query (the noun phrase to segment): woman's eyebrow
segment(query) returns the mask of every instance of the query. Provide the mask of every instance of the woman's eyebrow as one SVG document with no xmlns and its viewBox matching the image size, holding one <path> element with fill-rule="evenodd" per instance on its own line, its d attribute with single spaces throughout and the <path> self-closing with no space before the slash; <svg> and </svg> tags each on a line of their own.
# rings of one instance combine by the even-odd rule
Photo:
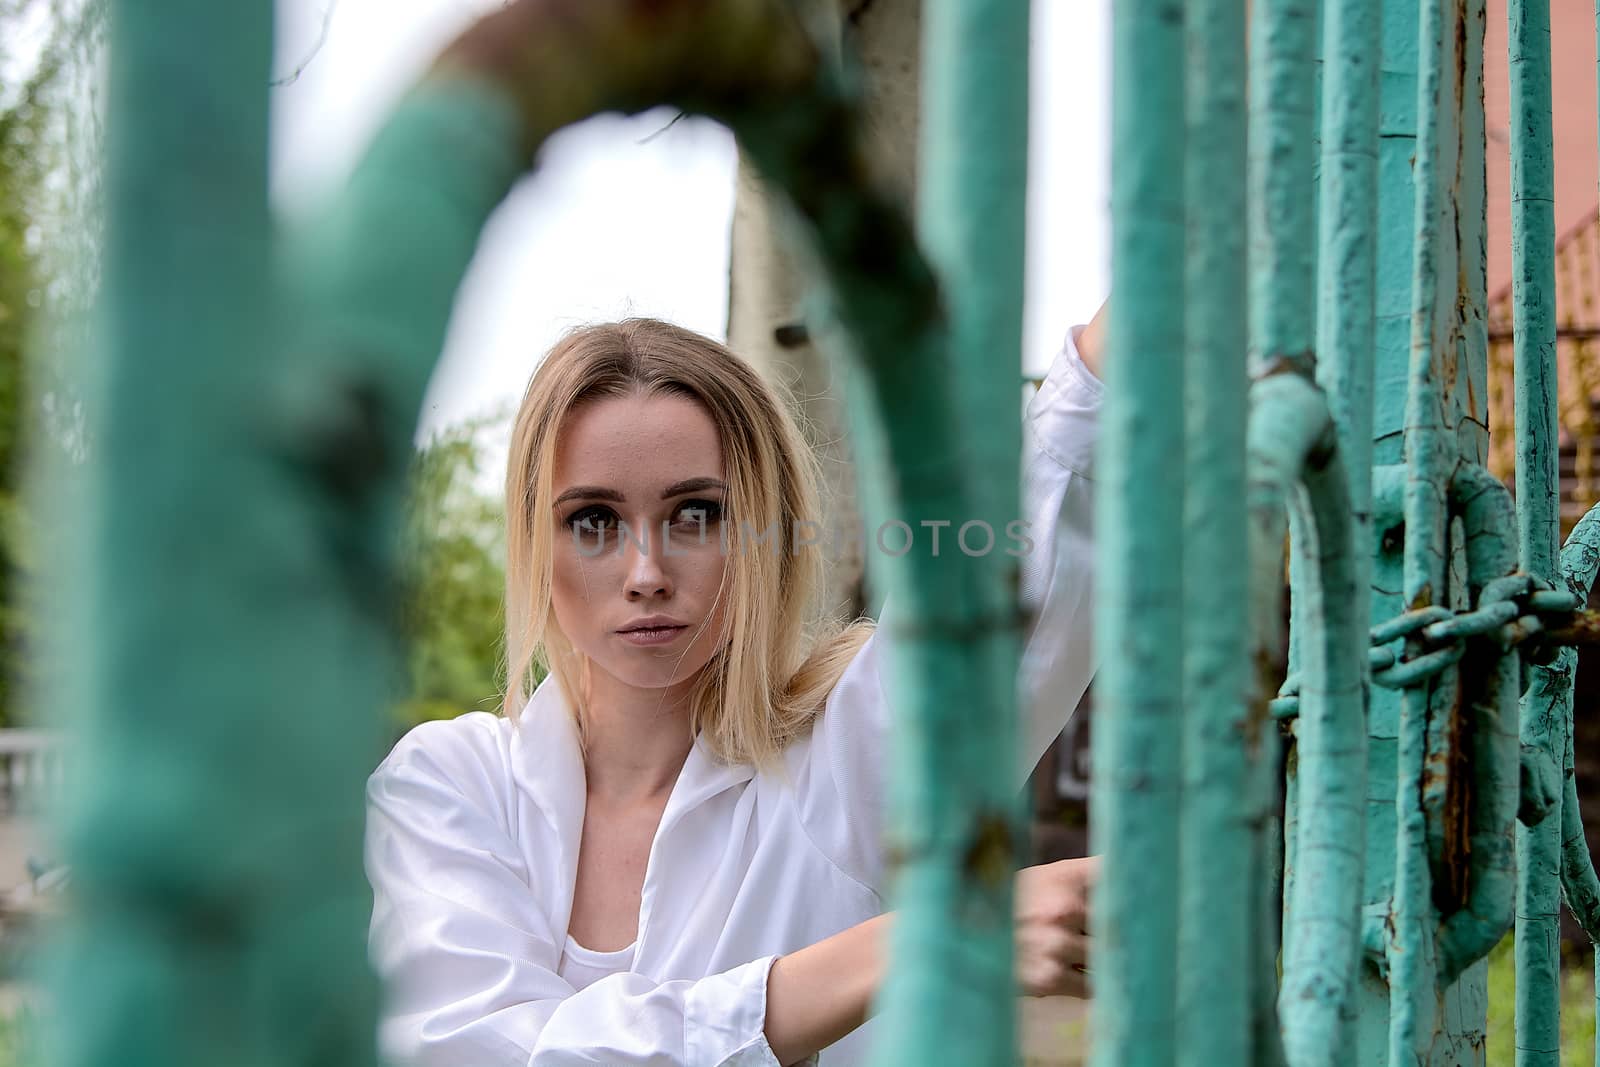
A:
<svg viewBox="0 0 1600 1067">
<path fill-rule="evenodd" d="M 553 502 L 554 507 L 570 500 L 581 499 L 604 500 L 619 503 L 626 503 L 626 497 L 616 490 L 605 487 L 580 485 L 569 488 L 557 496 Z M 663 500 L 688 493 L 713 489 L 726 490 L 726 484 L 720 479 L 712 477 L 697 477 L 678 482 L 666 488 L 660 495 Z"/>
<path fill-rule="evenodd" d="M 710 489 L 726 490 L 726 485 L 722 480 L 712 477 L 696 477 L 673 484 L 662 492 L 661 499 L 665 500 L 678 495 Z"/>
<path fill-rule="evenodd" d="M 625 497 L 619 492 L 613 489 L 597 486 L 574 486 L 564 491 L 555 498 L 552 506 L 558 506 L 567 501 L 577 499 L 598 499 L 621 503 L 625 502 Z"/>
</svg>

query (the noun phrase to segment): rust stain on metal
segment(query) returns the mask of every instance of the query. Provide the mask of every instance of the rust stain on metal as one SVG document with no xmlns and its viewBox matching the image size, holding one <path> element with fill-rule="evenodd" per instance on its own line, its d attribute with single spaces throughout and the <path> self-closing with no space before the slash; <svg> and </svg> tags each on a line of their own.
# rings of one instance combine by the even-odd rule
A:
<svg viewBox="0 0 1600 1067">
<path fill-rule="evenodd" d="M 1462 662 L 1460 681 L 1446 726 L 1449 731 L 1444 804 L 1441 812 L 1443 836 L 1442 870 L 1435 882 L 1435 901 L 1442 914 L 1452 914 L 1467 904 L 1470 888 L 1472 813 L 1474 795 L 1473 754 L 1476 742 L 1476 716 L 1469 713 L 1477 702 L 1493 697 L 1485 691 L 1491 680 L 1490 666 L 1495 657 L 1487 655 L 1468 655 Z"/>
<path fill-rule="evenodd" d="M 979 815 L 974 826 L 971 839 L 962 862 L 962 869 L 970 877 L 991 888 L 1000 886 L 1013 876 L 1016 868 L 1017 852 L 1015 839 L 1010 820 L 1000 813 L 986 812 Z"/>
<path fill-rule="evenodd" d="M 1241 738 L 1252 756 L 1259 751 L 1263 728 L 1274 721 L 1269 707 L 1271 699 L 1280 689 L 1287 676 L 1287 666 L 1285 658 L 1277 649 L 1258 647 L 1253 652 L 1256 695 L 1247 702 L 1246 713 L 1240 721 Z"/>
</svg>

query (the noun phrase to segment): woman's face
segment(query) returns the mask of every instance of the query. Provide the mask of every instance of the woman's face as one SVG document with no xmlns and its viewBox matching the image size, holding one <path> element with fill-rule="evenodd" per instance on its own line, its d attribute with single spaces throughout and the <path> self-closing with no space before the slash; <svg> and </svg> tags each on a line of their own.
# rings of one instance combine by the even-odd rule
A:
<svg viewBox="0 0 1600 1067">
<path fill-rule="evenodd" d="M 723 640 L 723 606 L 719 595 L 726 559 L 722 546 L 721 519 L 726 496 L 721 441 L 711 418 L 695 400 L 675 395 L 633 395 L 584 403 L 568 414 L 558 437 L 553 474 L 553 608 L 557 622 L 575 649 L 589 658 L 595 669 L 632 688 L 663 688 L 689 680 L 713 657 Z"/>
</svg>

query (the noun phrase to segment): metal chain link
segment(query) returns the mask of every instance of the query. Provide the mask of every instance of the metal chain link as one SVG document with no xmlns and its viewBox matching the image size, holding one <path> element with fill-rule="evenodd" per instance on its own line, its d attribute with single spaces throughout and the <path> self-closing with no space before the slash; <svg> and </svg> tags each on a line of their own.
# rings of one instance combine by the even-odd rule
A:
<svg viewBox="0 0 1600 1067">
<path fill-rule="evenodd" d="M 1570 616 L 1583 606 L 1572 593 L 1556 591 L 1530 575 L 1518 573 L 1492 581 L 1484 587 L 1475 610 L 1458 612 L 1436 605 L 1405 612 L 1370 629 L 1369 665 L 1372 683 L 1392 689 L 1403 689 L 1423 684 L 1465 657 L 1468 640 L 1487 637 L 1504 653 L 1545 632 L 1547 616 Z M 1273 717 L 1284 721 L 1299 714 L 1300 676 L 1291 673 L 1268 708 Z"/>
</svg>

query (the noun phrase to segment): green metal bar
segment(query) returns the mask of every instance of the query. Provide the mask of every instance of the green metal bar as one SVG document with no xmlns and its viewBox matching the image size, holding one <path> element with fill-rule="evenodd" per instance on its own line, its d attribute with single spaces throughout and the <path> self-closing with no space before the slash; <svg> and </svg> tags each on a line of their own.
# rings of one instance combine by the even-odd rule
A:
<svg viewBox="0 0 1600 1067">
<path fill-rule="evenodd" d="M 1509 54 L 1512 141 L 1511 162 L 1513 285 L 1513 325 L 1515 338 L 1518 517 L 1522 569 L 1537 577 L 1554 581 L 1559 540 L 1559 486 L 1557 474 L 1556 341 L 1554 187 L 1549 0 L 1511 0 Z"/>
<path fill-rule="evenodd" d="M 1573 703 L 1570 683 L 1577 669 L 1577 650 L 1564 649 L 1550 669 L 1538 678 L 1540 683 L 1559 678 L 1560 690 L 1552 695 L 1544 685 L 1539 686 L 1539 691 L 1548 697 L 1561 701 L 1564 722 L 1565 750 L 1562 797 L 1560 807 L 1562 858 L 1562 887 L 1565 902 L 1575 918 L 1593 941 L 1600 937 L 1600 884 L 1584 832 L 1575 781 L 1572 730 Z"/>
<path fill-rule="evenodd" d="M 1460 119 L 1463 108 L 1460 74 L 1464 5 L 1457 2 L 1444 11 L 1435 98 L 1431 110 L 1424 111 L 1437 152 L 1433 172 L 1439 190 L 1434 221 L 1440 237 L 1432 247 L 1430 273 L 1434 281 L 1432 314 L 1425 327 L 1418 319 L 1421 307 L 1413 307 L 1413 359 L 1420 329 L 1426 329 L 1432 381 L 1436 389 L 1440 413 L 1437 431 L 1429 429 L 1440 465 L 1425 476 L 1450 478 L 1450 471 L 1461 459 L 1457 427 L 1461 419 L 1459 336 L 1456 319 L 1460 299 L 1460 227 L 1465 207 L 1461 201 Z M 1437 676 L 1429 687 L 1421 795 L 1434 900 L 1440 911 L 1453 910 L 1460 901 L 1462 864 L 1451 848 L 1450 835 L 1459 828 L 1450 793 L 1457 776 L 1450 772 L 1456 748 L 1455 710 L 1460 699 L 1460 672 L 1451 670 Z M 1459 584 L 1461 557 L 1452 539 L 1447 514 L 1444 537 L 1437 544 L 1444 566 L 1443 584 L 1435 586 L 1433 604 L 1454 610 L 1466 607 Z"/>
<path fill-rule="evenodd" d="M 376 990 L 366 969 L 363 929 L 370 901 L 361 870 L 361 785 L 374 753 L 386 642 L 336 608 L 339 570 L 308 518 L 313 500 L 325 499 L 314 474 L 286 460 L 294 426 L 279 407 L 272 370 L 277 338 L 267 197 L 268 93 L 273 24 L 269 2 L 121 0 L 111 5 L 104 269 L 87 487 L 75 562 L 76 722 L 84 749 L 65 847 L 74 869 L 73 903 L 54 1000 L 72 1010 L 52 1014 L 60 1063 L 78 1065 L 371 1064 Z M 352 661 L 368 665 L 358 681 L 343 670 Z M 284 790 L 285 768 L 294 768 L 294 789 Z"/>
<path fill-rule="evenodd" d="M 1252 442 L 1247 442 L 1248 514 L 1249 604 L 1252 721 L 1269 715 L 1270 701 L 1285 672 L 1287 644 L 1283 630 L 1284 554 L 1289 532 L 1286 492 L 1294 488 L 1272 472 L 1277 461 L 1270 453 L 1258 461 Z M 1254 918 L 1251 993 L 1252 1067 L 1279 1067 L 1285 1062 L 1278 1007 L 1278 967 L 1284 916 L 1280 898 L 1275 896 L 1269 878 L 1253 878 L 1247 890 Z M 1257 823 L 1252 850 L 1255 870 L 1288 869 L 1285 845 L 1294 838 L 1276 820 L 1283 746 L 1279 731 L 1267 728 L 1259 730 L 1254 766 L 1243 790 Z M 1252 403 L 1250 434 L 1256 436 L 1261 422 Z"/>
<path fill-rule="evenodd" d="M 1488 19 L 1487 0 L 1463 0 L 1458 14 L 1457 47 L 1462 51 L 1457 60 L 1460 107 L 1457 120 L 1459 153 L 1456 171 L 1456 253 L 1458 277 L 1456 324 L 1457 374 L 1453 390 L 1453 421 L 1457 431 L 1457 450 L 1462 460 L 1479 465 L 1487 463 L 1489 437 L 1488 388 L 1488 256 L 1487 131 L 1485 111 L 1485 40 Z"/>
<path fill-rule="evenodd" d="M 1403 462 L 1407 370 L 1409 362 L 1412 312 L 1411 284 L 1415 265 L 1415 177 L 1412 164 L 1417 151 L 1419 51 L 1422 4 L 1413 0 L 1383 0 L 1379 96 L 1379 199 L 1375 383 L 1374 398 L 1374 462 L 1380 466 Z M 1397 699 L 1387 708 L 1379 707 L 1373 736 L 1398 739 L 1399 703 Z M 1383 611 L 1379 594 L 1374 592 L 1374 610 L 1383 617 L 1396 613 Z M 1389 871 L 1391 864 L 1383 862 L 1378 869 Z M 1398 599 L 1393 606 L 1404 611 Z"/>
<path fill-rule="evenodd" d="M 1253 387 L 1250 447 L 1252 511 L 1292 504 L 1306 510 L 1299 524 L 1316 547 L 1301 591 L 1306 619 L 1314 623 L 1302 642 L 1305 671 L 1297 746 L 1299 800 L 1298 867 L 1289 902 L 1279 1007 L 1285 1054 L 1291 1065 L 1351 1063 L 1356 1049 L 1345 1033 L 1361 942 L 1362 841 L 1365 791 L 1365 727 L 1360 699 L 1367 641 L 1365 626 L 1353 610 L 1356 575 L 1348 477 L 1338 456 L 1336 430 L 1322 392 L 1300 373 L 1285 371 L 1262 379 Z M 1269 553 L 1257 565 L 1271 565 Z"/>
<path fill-rule="evenodd" d="M 1373 496 L 1374 532 L 1371 543 L 1370 623 L 1376 624 L 1404 612 L 1402 540 L 1382 533 L 1403 528 L 1404 469 L 1401 463 L 1406 369 L 1409 355 L 1415 217 L 1412 161 L 1416 153 L 1419 4 L 1412 0 L 1381 0 L 1381 47 L 1379 51 L 1378 203 L 1372 453 L 1375 464 Z M 1400 692 L 1376 687 L 1368 695 L 1369 779 L 1364 940 L 1371 965 L 1363 968 L 1357 1023 L 1358 1058 L 1363 1067 L 1389 1064 L 1390 997 L 1386 957 L 1395 884 L 1396 795 L 1395 782 L 1400 732 Z M 1392 504 L 1392 514 L 1380 515 L 1380 503 Z"/>
<path fill-rule="evenodd" d="M 1369 614 L 1373 402 L 1378 192 L 1378 59 L 1381 48 L 1381 9 L 1375 0 L 1326 0 L 1324 11 L 1322 129 L 1318 279 L 1317 378 L 1327 394 L 1338 430 L 1341 454 L 1350 477 L 1357 567 L 1356 616 L 1365 620 Z"/>
<path fill-rule="evenodd" d="M 1359 950 L 1365 755 L 1362 686 L 1366 620 L 1355 597 L 1354 555 L 1365 552 L 1350 529 L 1350 486 L 1340 465 L 1332 479 L 1318 461 L 1305 471 L 1313 512 L 1293 523 L 1297 558 L 1317 553 L 1316 566 L 1296 566 L 1296 627 L 1307 670 L 1290 802 L 1295 822 L 1279 1003 L 1287 1059 L 1292 1064 L 1347 1062 L 1355 1048 L 1343 1033 Z M 1291 1 L 1257 3 L 1253 36 L 1251 134 L 1252 349 L 1259 372 L 1281 372 L 1256 387 L 1252 433 L 1282 417 L 1270 404 L 1294 411 L 1292 366 L 1312 374 L 1314 338 L 1311 190 L 1313 131 L 1317 121 L 1314 83 L 1303 75 L 1315 56 L 1318 4 Z M 1369 221 L 1353 220 L 1346 228 L 1331 208 L 1329 252 L 1367 247 L 1365 288 L 1370 309 L 1374 189 L 1364 199 Z M 1324 399 L 1315 389 L 1297 401 L 1321 410 L 1321 418 L 1307 423 L 1305 410 L 1287 417 L 1300 428 L 1328 425 L 1327 460 L 1336 453 Z M 1371 407 L 1358 386 L 1340 398 L 1345 416 L 1365 438 L 1360 414 Z M 1360 142 L 1362 115 L 1358 110 L 1334 130 Z M 1338 369 L 1371 380 L 1359 361 Z M 1344 211 L 1361 212 L 1359 204 L 1343 204 Z M 1346 284 L 1361 287 L 1362 279 L 1352 276 Z M 1352 270 L 1363 269 L 1358 250 Z"/>
<path fill-rule="evenodd" d="M 1551 97 L 1549 0 L 1511 0 L 1509 61 L 1512 120 L 1512 165 L 1514 322 L 1517 395 L 1516 409 L 1518 514 L 1522 569 L 1545 580 L 1554 580 L 1559 539 L 1555 344 L 1556 336 L 1554 237 L 1554 172 Z"/>
<path fill-rule="evenodd" d="M 1600 882 L 1588 844 L 1576 789 L 1573 686 L 1578 663 L 1577 649 L 1564 647 L 1555 662 L 1534 677 L 1535 686 L 1556 683 L 1559 687 L 1553 697 L 1558 700 L 1564 737 L 1563 786 L 1560 799 L 1561 869 L 1562 892 L 1568 908 L 1592 941 L 1600 942 Z M 1587 603 L 1600 568 L 1600 508 L 1591 509 L 1576 525 L 1561 552 L 1560 567 L 1566 587 L 1582 603 Z M 1595 1060 L 1600 1063 L 1600 1033 L 1596 1034 Z M 1600 983 L 1595 990 L 1597 1008 L 1600 1008 Z M 1600 978 L 1600 954 L 1595 967 Z"/>
<path fill-rule="evenodd" d="M 1302 435 L 1325 426 L 1328 441 L 1306 440 L 1303 452 L 1313 514 L 1292 525 L 1299 537 L 1312 536 L 1320 549 L 1315 580 L 1298 584 L 1296 620 L 1315 622 L 1299 643 L 1307 665 L 1296 757 L 1297 825 L 1285 934 L 1279 1007 L 1287 1062 L 1298 1064 L 1344 1063 L 1354 1048 L 1341 1032 L 1358 950 L 1364 748 L 1360 674 L 1365 658 L 1364 620 L 1350 611 L 1354 593 L 1349 566 L 1355 546 L 1349 525 L 1349 484 L 1343 467 L 1333 462 L 1335 435 L 1319 390 L 1295 394 L 1296 375 L 1277 373 L 1256 386 L 1252 434 L 1282 418 Z M 1256 4 L 1252 56 L 1252 345 L 1260 369 L 1313 371 L 1314 330 L 1311 189 L 1316 105 L 1313 82 L 1304 75 L 1315 56 L 1317 4 L 1280 0 Z M 1308 420 L 1307 404 L 1322 417 Z"/>
<path fill-rule="evenodd" d="M 1322 460 L 1312 461 L 1314 439 L 1304 442 L 1312 512 L 1293 524 L 1299 556 L 1311 552 L 1308 538 L 1317 545 L 1317 567 L 1297 567 L 1296 622 L 1311 625 L 1298 642 L 1307 662 L 1307 680 L 1298 730 L 1293 878 L 1289 885 L 1280 1002 L 1286 1057 L 1291 1064 L 1344 1063 L 1354 1046 L 1342 1035 L 1360 939 L 1361 849 L 1365 761 L 1361 673 L 1365 658 L 1365 619 L 1351 610 L 1355 594 L 1350 566 L 1356 546 L 1349 524 L 1349 485 L 1342 466 L 1330 480 L 1323 465 L 1336 455 L 1333 430 L 1320 391 L 1295 394 L 1291 369 L 1313 374 L 1314 327 L 1311 192 L 1316 104 L 1313 82 L 1304 75 L 1315 55 L 1318 7 L 1314 2 L 1280 0 L 1256 4 L 1251 63 L 1251 150 L 1252 350 L 1259 373 L 1273 374 L 1253 394 L 1252 461 L 1256 462 L 1256 424 L 1271 428 L 1282 417 L 1300 434 L 1325 425 L 1330 439 L 1316 449 Z M 1322 411 L 1312 422 L 1295 404 Z"/>
<path fill-rule="evenodd" d="M 1184 617 L 1210 623 L 1189 628 L 1184 646 L 1183 803 L 1180 829 L 1184 875 L 1180 891 L 1179 960 L 1213 959 L 1215 967 L 1178 967 L 1177 1064 L 1193 1067 L 1251 1063 L 1250 1006 L 1259 920 L 1250 894 L 1239 892 L 1240 873 L 1257 870 L 1250 794 L 1240 786 L 1251 779 L 1262 733 L 1276 728 L 1251 717 L 1247 703 L 1249 618 L 1239 607 L 1249 599 L 1248 571 L 1238 566 L 1238 552 L 1248 533 L 1240 503 L 1246 490 L 1246 248 L 1238 220 L 1245 214 L 1245 18 L 1239 0 L 1198 0 L 1188 6 L 1187 155 L 1185 165 L 1188 234 L 1185 297 L 1187 424 L 1183 550 Z"/>
<path fill-rule="evenodd" d="M 1284 1067 L 1286 1061 L 1277 1002 L 1279 991 L 1278 972 L 1282 941 L 1285 884 L 1275 885 L 1270 873 L 1285 869 L 1285 828 L 1278 814 L 1280 778 L 1278 772 L 1283 760 L 1283 739 L 1279 729 L 1262 729 L 1253 773 L 1245 788 L 1250 805 L 1257 818 L 1253 870 L 1269 872 L 1267 877 L 1253 879 L 1248 891 L 1255 920 L 1251 991 L 1253 1051 L 1251 1067 Z M 1264 529 L 1252 526 L 1251 560 L 1272 558 L 1271 554 L 1254 550 Z M 1280 534 L 1276 542 L 1280 554 L 1285 538 L 1279 513 Z M 1282 581 L 1280 567 L 1273 588 L 1281 596 Z M 1258 569 L 1255 584 L 1266 577 Z M 1253 602 L 1259 605 L 1267 599 L 1252 597 Z"/>
<path fill-rule="evenodd" d="M 914 1065 L 938 1062 L 1013 1064 L 1017 1058 L 1012 977 L 1011 872 L 1018 863 L 1020 816 L 1013 772 L 1017 739 L 1015 683 L 1021 635 L 1015 626 L 996 626 L 963 637 L 992 669 L 960 689 L 948 690 L 917 728 L 896 736 L 892 799 L 899 840 L 911 858 L 896 877 L 897 921 L 892 932 L 894 965 L 881 998 L 883 1016 L 876 1047 L 882 1063 Z M 924 7 L 918 232 L 946 296 L 949 318 L 949 363 L 961 403 L 956 411 L 973 505 L 961 514 L 999 529 L 1021 512 L 1016 467 L 1022 439 L 1015 378 L 1020 371 L 1027 157 L 1029 3 L 1013 0 L 933 0 Z M 976 584 L 975 618 L 1016 619 L 1019 559 L 996 551 L 973 560 L 951 553 Z M 969 859 L 986 831 L 1007 848 L 975 872 Z"/>
<path fill-rule="evenodd" d="M 1473 728 L 1470 751 L 1474 776 L 1458 770 L 1448 778 L 1447 817 L 1453 834 L 1466 833 L 1469 853 L 1463 857 L 1457 844 L 1448 862 L 1453 867 L 1467 866 L 1464 903 L 1445 919 L 1440 934 L 1440 983 L 1451 983 L 1443 995 L 1447 1050 L 1442 1057 L 1436 1040 L 1435 1059 L 1474 1057 L 1487 1040 L 1487 954 L 1514 922 L 1515 894 L 1514 830 L 1520 773 L 1512 707 L 1521 682 L 1519 660 L 1502 654 L 1489 678 L 1479 680 L 1479 660 L 1466 661 L 1460 672 Z M 1468 0 L 1458 6 L 1458 112 L 1456 185 L 1457 362 L 1450 419 L 1457 428 L 1457 456 L 1481 477 L 1488 450 L 1487 133 L 1485 118 L 1484 47 L 1487 24 L 1486 0 Z M 1512 526 L 1501 517 L 1493 527 L 1494 545 L 1508 546 Z M 1474 574 L 1474 541 L 1464 536 L 1469 588 Z M 1502 484 L 1490 484 L 1497 500 L 1508 506 Z M 1472 513 L 1462 510 L 1464 525 L 1472 526 Z M 1470 589 L 1467 604 L 1476 604 L 1476 592 Z M 1464 827 L 1459 812 L 1468 811 Z"/>
<path fill-rule="evenodd" d="M 1259 0 L 1253 7 L 1250 65 L 1250 214 L 1250 346 L 1254 363 L 1251 373 L 1259 375 L 1264 366 L 1281 359 L 1307 361 L 1313 351 L 1315 275 L 1312 243 L 1307 238 L 1314 226 L 1312 183 L 1314 157 L 1312 133 L 1317 116 L 1314 83 L 1307 75 L 1315 56 L 1317 0 Z"/>
<path fill-rule="evenodd" d="M 1474 773 L 1468 800 L 1466 897 L 1459 908 L 1443 918 L 1438 937 L 1439 986 L 1453 984 L 1471 964 L 1489 954 L 1513 922 L 1516 875 L 1514 836 L 1519 800 L 1520 749 L 1514 711 L 1521 684 L 1521 659 L 1515 652 L 1486 645 L 1469 651 L 1463 662 L 1463 695 L 1470 700 L 1471 729 L 1462 732 L 1470 741 L 1467 764 Z M 1514 507 L 1508 488 L 1481 465 L 1462 464 L 1450 485 L 1452 513 L 1461 519 L 1466 556 L 1468 602 L 1478 606 L 1488 585 L 1515 572 Z"/>
<path fill-rule="evenodd" d="M 1324 0 L 1322 40 L 1322 142 L 1319 175 L 1317 377 L 1328 397 L 1350 483 L 1355 580 L 1351 612 L 1363 625 L 1372 623 L 1372 485 L 1377 286 L 1379 191 L 1379 73 L 1382 51 L 1382 0 Z M 1351 1014 L 1372 1000 L 1361 981 L 1367 971 L 1358 965 Z M 1293 818 L 1299 786 L 1291 775 L 1286 802 Z M 1374 841 L 1368 839 L 1362 859 L 1370 883 Z M 1368 818 L 1364 796 L 1360 818 Z M 1359 1058 L 1359 1040 L 1352 1051 Z"/>
<path fill-rule="evenodd" d="M 1438 942 L 1439 985 L 1446 990 L 1446 1019 L 1470 1014 L 1469 1031 L 1447 1039 L 1472 1045 L 1472 1033 L 1481 1032 L 1482 977 L 1464 972 L 1500 942 L 1514 915 L 1514 837 L 1520 764 L 1511 726 L 1521 668 L 1495 647 L 1470 654 L 1435 693 L 1429 730 L 1433 788 L 1425 791 L 1430 853 L 1436 875 L 1435 901 L 1442 911 Z M 1454 13 L 1453 96 L 1453 131 L 1447 136 L 1456 146 L 1452 193 L 1455 240 L 1446 244 L 1450 259 L 1435 265 L 1441 276 L 1458 279 L 1453 305 L 1445 310 L 1446 324 L 1435 361 L 1449 386 L 1442 398 L 1457 466 L 1451 481 L 1451 607 L 1476 607 L 1492 581 L 1515 570 L 1513 506 L 1506 488 L 1481 465 L 1487 453 L 1487 358 L 1486 191 L 1483 54 L 1487 15 L 1484 0 L 1466 0 Z"/>
<path fill-rule="evenodd" d="M 1097 989 L 1093 1062 L 1099 1067 L 1167 1067 L 1175 1057 L 1178 840 L 1182 678 L 1171 643 L 1182 622 L 1182 567 L 1170 537 L 1183 521 L 1183 490 L 1173 474 L 1182 470 L 1184 307 L 1173 295 L 1184 290 L 1184 199 L 1185 47 L 1182 8 L 1170 0 L 1128 0 L 1115 6 L 1113 21 L 1112 263 L 1114 300 L 1110 310 L 1110 354 L 1097 476 L 1097 517 L 1102 528 L 1121 532 L 1101 547 L 1097 575 L 1097 645 L 1110 651 L 1098 673 L 1091 837 L 1103 852 L 1102 878 L 1093 915 Z"/>
<path fill-rule="evenodd" d="M 1421 8 L 1416 106 L 1417 128 L 1411 345 L 1408 372 L 1404 450 L 1409 476 L 1405 498 L 1404 597 L 1411 609 L 1447 602 L 1445 563 L 1445 496 L 1453 459 L 1445 438 L 1442 388 L 1437 377 L 1440 348 L 1439 268 L 1446 228 L 1451 224 L 1441 171 L 1444 95 L 1449 20 L 1444 0 L 1425 0 Z M 1434 916 L 1423 788 L 1430 752 L 1428 743 L 1431 684 L 1406 690 L 1402 698 L 1397 764 L 1394 930 L 1389 956 L 1391 1000 L 1389 1059 L 1397 1065 L 1427 1056 L 1437 1022 Z"/>
<path fill-rule="evenodd" d="M 1561 810 L 1562 886 L 1567 907 L 1592 940 L 1600 940 L 1600 883 L 1586 839 L 1576 789 L 1574 759 L 1572 686 L 1577 664 L 1577 650 L 1566 647 L 1550 668 L 1533 679 L 1547 689 L 1552 681 L 1559 684 L 1554 697 L 1563 701 L 1565 732 Z M 1565 587 L 1583 603 L 1587 603 L 1600 567 L 1600 508 L 1594 508 L 1577 523 L 1562 550 L 1560 564 Z"/>
<path fill-rule="evenodd" d="M 1522 569 L 1540 579 L 1555 580 L 1559 534 L 1555 339 L 1554 177 L 1549 0 L 1511 0 L 1508 11 L 1511 129 L 1513 293 L 1517 458 L 1517 512 Z M 1558 1063 L 1560 1035 L 1559 871 L 1560 821 L 1548 818 L 1533 828 L 1517 827 L 1518 881 L 1516 939 L 1517 998 L 1516 1002 L 1517 1062 L 1520 1067 Z M 1531 695 L 1523 699 L 1520 719 L 1523 743 L 1554 757 L 1551 719 Z"/>
<path fill-rule="evenodd" d="M 1517 825 L 1516 1014 L 1516 1062 L 1518 1066 L 1561 1063 L 1560 990 L 1560 913 L 1563 870 L 1562 841 L 1563 811 L 1552 811 L 1535 826 Z M 1576 653 L 1566 649 L 1553 665 L 1534 667 L 1529 687 L 1521 702 L 1522 742 L 1542 753 L 1564 752 L 1571 681 L 1576 669 Z M 1577 817 L 1575 786 L 1571 787 L 1571 808 Z"/>
<path fill-rule="evenodd" d="M 1313 180 L 1316 113 L 1315 83 L 1304 75 L 1315 55 L 1315 0 L 1271 0 L 1251 6 L 1248 100 L 1249 369 L 1253 378 L 1282 370 L 1282 361 L 1309 373 L 1314 364 L 1315 285 L 1314 218 Z M 1290 553 L 1291 623 L 1289 638 L 1289 670 L 1297 669 L 1303 614 L 1297 591 L 1305 576 L 1300 571 L 1301 553 Z M 1285 846 L 1289 883 L 1295 868 L 1295 837 L 1288 837 Z M 1297 536 L 1298 511 L 1288 516 L 1291 540 L 1305 540 Z"/>
<path fill-rule="evenodd" d="M 1369 782 L 1367 804 L 1366 865 L 1363 939 L 1368 963 L 1359 969 L 1361 982 L 1357 1010 L 1358 1062 L 1365 1067 L 1388 1065 L 1389 1019 L 1388 951 L 1394 878 L 1395 800 L 1399 691 L 1374 686 L 1369 689 L 1368 726 Z M 1392 538 L 1378 536 L 1376 532 L 1402 528 L 1406 471 L 1402 464 L 1386 464 L 1373 469 L 1373 615 L 1391 617 L 1401 612 L 1399 551 Z M 1380 368 L 1389 355 L 1379 346 Z M 1380 250 L 1386 242 L 1386 232 L 1380 226 Z"/>
<path fill-rule="evenodd" d="M 1249 370 L 1255 378 L 1285 360 L 1308 371 L 1314 364 L 1315 289 L 1312 185 L 1316 115 L 1316 83 L 1305 75 L 1315 54 L 1316 3 L 1312 0 L 1267 0 L 1251 7 L 1248 97 Z M 1290 601 L 1289 670 L 1298 668 L 1300 638 L 1306 617 L 1299 591 L 1306 579 L 1302 564 L 1306 554 L 1296 550 L 1290 556 L 1291 597 Z M 1291 897 L 1298 874 L 1299 813 L 1293 796 L 1288 798 L 1284 846 L 1284 892 Z M 1296 511 L 1289 515 L 1290 540 L 1297 546 L 1305 542 Z M 1291 754 L 1289 780 L 1294 781 L 1294 758 Z M 1286 949 L 1287 931 L 1280 936 Z"/>
</svg>

